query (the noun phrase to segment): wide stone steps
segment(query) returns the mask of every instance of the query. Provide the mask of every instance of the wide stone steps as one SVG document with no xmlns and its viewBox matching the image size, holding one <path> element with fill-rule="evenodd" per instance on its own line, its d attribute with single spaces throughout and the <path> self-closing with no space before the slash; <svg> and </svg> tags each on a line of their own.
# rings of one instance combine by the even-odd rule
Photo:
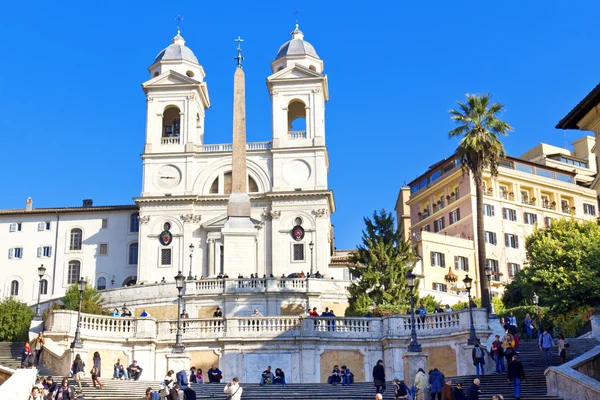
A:
<svg viewBox="0 0 600 400">
<path fill-rule="evenodd" d="M 21 354 L 23 347 L 23 343 L 19 342 L 0 342 L 0 365 L 14 369 L 17 369 L 21 367 Z M 38 374 L 43 375 L 50 375 L 53 373 L 43 365 L 38 365 Z"/>
</svg>

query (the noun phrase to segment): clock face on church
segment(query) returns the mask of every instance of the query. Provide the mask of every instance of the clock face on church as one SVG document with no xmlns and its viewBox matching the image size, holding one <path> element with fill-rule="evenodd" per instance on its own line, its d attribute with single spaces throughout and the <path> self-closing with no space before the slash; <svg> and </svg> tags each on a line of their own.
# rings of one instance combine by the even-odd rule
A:
<svg viewBox="0 0 600 400">
<path fill-rule="evenodd" d="M 172 165 L 163 165 L 156 170 L 155 179 L 156 185 L 160 188 L 166 189 L 176 187 L 181 181 L 181 174 L 180 170 L 176 167 Z"/>
</svg>

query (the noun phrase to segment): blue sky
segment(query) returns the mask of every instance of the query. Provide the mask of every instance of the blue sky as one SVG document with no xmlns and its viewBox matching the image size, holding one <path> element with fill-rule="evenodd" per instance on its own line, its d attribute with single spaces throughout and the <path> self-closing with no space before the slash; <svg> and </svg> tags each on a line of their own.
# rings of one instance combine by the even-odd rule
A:
<svg viewBox="0 0 600 400">
<path fill-rule="evenodd" d="M 206 116 L 206 143 L 230 143 L 235 37 L 243 36 L 247 91 L 248 141 L 268 141 L 271 136 L 271 109 L 265 79 L 270 73 L 269 64 L 294 27 L 296 6 L 300 12 L 300 27 L 326 64 L 331 96 L 326 108 L 326 140 L 331 161 L 329 183 L 335 194 L 337 210 L 333 217 L 337 248 L 351 248 L 360 242 L 363 217 L 380 208 L 393 209 L 400 186 L 426 170 L 428 166 L 451 153 L 458 143 L 446 139 L 452 126 L 446 112 L 467 93 L 489 93 L 508 107 L 504 117 L 516 129 L 504 142 L 509 154 L 517 156 L 541 141 L 563 146 L 566 134 L 553 126 L 600 81 L 600 54 L 596 28 L 600 12 L 597 1 L 563 1 L 495 2 L 481 1 L 433 2 L 376 1 L 355 3 L 331 1 L 298 3 L 262 1 L 182 1 L 26 2 L 6 1 L 0 14 L 1 61 L 0 66 L 0 117 L 3 122 L 0 156 L 5 165 L 0 208 L 23 208 L 27 197 L 32 196 L 36 207 L 80 205 L 82 198 L 93 198 L 96 205 L 128 204 L 141 190 L 141 161 L 145 124 L 145 97 L 139 85 L 148 79 L 147 68 L 175 34 L 175 16 L 183 15 L 182 34 L 206 70 L 212 105 Z M 582 135 L 578 132 L 566 132 L 569 143 Z"/>
</svg>

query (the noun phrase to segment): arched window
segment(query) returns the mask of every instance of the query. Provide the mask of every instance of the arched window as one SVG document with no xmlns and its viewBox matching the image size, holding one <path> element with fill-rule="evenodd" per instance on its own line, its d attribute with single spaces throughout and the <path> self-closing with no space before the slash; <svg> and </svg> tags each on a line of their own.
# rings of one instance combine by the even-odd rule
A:
<svg viewBox="0 0 600 400">
<path fill-rule="evenodd" d="M 137 276 L 130 276 L 125 279 L 123 283 L 123 286 L 132 286 L 136 284 L 137 282 Z"/>
<path fill-rule="evenodd" d="M 69 249 L 72 250 L 81 250 L 82 248 L 82 230 L 79 228 L 73 228 L 70 233 L 70 245 Z"/>
<path fill-rule="evenodd" d="M 223 183 L 224 189 L 224 194 L 230 194 L 232 190 L 232 172 L 228 171 L 223 174 L 224 184 Z M 248 176 L 248 193 L 258 193 L 258 186 L 256 182 L 252 177 Z M 219 194 L 219 176 L 213 182 L 209 190 L 210 194 Z"/>
<path fill-rule="evenodd" d="M 301 132 L 305 134 L 300 138 L 306 138 L 306 107 L 304 103 L 300 100 L 295 99 L 288 106 L 288 130 L 291 132 Z"/>
<path fill-rule="evenodd" d="M 248 192 L 251 193 L 256 193 L 260 190 L 258 190 L 258 186 L 256 182 L 252 177 L 248 176 Z"/>
<path fill-rule="evenodd" d="M 40 283 L 40 294 L 43 295 L 47 295 L 48 291 L 48 282 L 46 279 L 42 279 Z"/>
<path fill-rule="evenodd" d="M 310 70 L 315 71 L 316 71 L 316 67 L 314 65 L 310 65 L 309 68 Z"/>
<path fill-rule="evenodd" d="M 139 213 L 134 213 L 130 215 L 130 227 L 129 232 L 134 233 L 139 232 Z"/>
<path fill-rule="evenodd" d="M 224 193 L 226 194 L 230 194 L 232 190 L 232 173 L 231 171 L 224 173 Z"/>
<path fill-rule="evenodd" d="M 166 109 L 163 114 L 163 132 L 162 137 L 180 137 L 180 111 L 178 107 L 173 106 Z"/>
<path fill-rule="evenodd" d="M 97 290 L 105 290 L 106 288 L 106 284 L 107 282 L 105 277 L 99 277 L 97 280 L 97 286 L 96 284 Z"/>
<path fill-rule="evenodd" d="M 219 177 L 217 177 L 213 182 L 210 188 L 209 193 L 212 194 L 218 194 L 219 188 Z"/>
<path fill-rule="evenodd" d="M 68 264 L 68 270 L 67 283 L 70 284 L 76 283 L 80 278 L 81 262 L 77 260 L 71 260 Z"/>
<path fill-rule="evenodd" d="M 10 294 L 11 296 L 15 296 L 15 297 L 19 295 L 19 283 L 17 280 L 13 280 L 11 283 Z"/>
<path fill-rule="evenodd" d="M 128 264 L 131 265 L 137 265 L 138 263 L 138 244 L 136 241 L 135 243 L 131 243 L 129 246 L 128 259 Z"/>
</svg>

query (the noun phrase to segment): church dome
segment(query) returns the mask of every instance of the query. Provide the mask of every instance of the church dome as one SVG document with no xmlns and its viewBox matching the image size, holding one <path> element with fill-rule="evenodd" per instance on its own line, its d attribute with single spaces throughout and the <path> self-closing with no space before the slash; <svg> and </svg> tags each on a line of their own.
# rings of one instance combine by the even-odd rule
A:
<svg viewBox="0 0 600 400">
<path fill-rule="evenodd" d="M 304 36 L 303 32 L 299 28 L 297 23 L 296 28 L 291 34 L 292 39 L 282 45 L 279 50 L 275 59 L 276 60 L 288 56 L 302 56 L 306 55 L 314 57 L 319 58 L 313 46 L 308 42 L 304 40 Z"/>
<path fill-rule="evenodd" d="M 160 52 L 156 57 L 155 62 L 161 61 L 183 61 L 183 60 L 199 64 L 198 60 L 191 49 L 185 45 L 185 41 L 178 31 L 176 36 L 171 40 L 172 44 L 167 47 Z"/>
</svg>

